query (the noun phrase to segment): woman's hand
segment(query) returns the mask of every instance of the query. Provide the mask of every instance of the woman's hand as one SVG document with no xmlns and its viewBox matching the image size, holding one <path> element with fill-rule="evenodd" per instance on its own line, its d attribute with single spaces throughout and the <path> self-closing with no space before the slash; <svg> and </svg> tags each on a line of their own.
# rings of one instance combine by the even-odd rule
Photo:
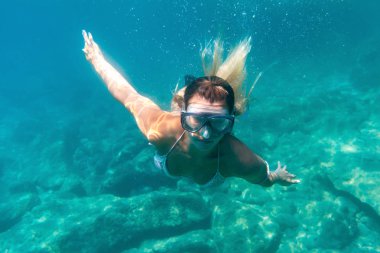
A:
<svg viewBox="0 0 380 253">
<path fill-rule="evenodd" d="M 285 186 L 288 186 L 292 184 L 296 184 L 300 182 L 300 180 L 294 178 L 297 177 L 293 174 L 289 173 L 286 169 L 286 165 L 282 167 L 281 168 L 281 164 L 278 160 L 278 165 L 277 169 L 273 172 L 270 173 L 271 180 L 274 184 L 275 183 Z"/>
<path fill-rule="evenodd" d="M 82 34 L 84 39 L 85 44 L 83 49 L 82 49 L 85 54 L 86 59 L 90 62 L 94 64 L 94 62 L 95 60 L 104 58 L 102 53 L 99 47 L 94 41 L 92 36 L 91 33 L 88 33 L 84 30 L 82 30 Z"/>
</svg>

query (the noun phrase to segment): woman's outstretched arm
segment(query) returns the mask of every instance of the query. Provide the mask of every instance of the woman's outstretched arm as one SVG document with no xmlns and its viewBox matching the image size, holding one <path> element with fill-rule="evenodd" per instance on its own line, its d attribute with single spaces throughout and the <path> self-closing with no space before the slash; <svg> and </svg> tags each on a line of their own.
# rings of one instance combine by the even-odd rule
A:
<svg viewBox="0 0 380 253">
<path fill-rule="evenodd" d="M 286 164 L 285 166 L 281 166 L 281 164 L 278 160 L 278 166 L 276 170 L 274 171 L 270 171 L 269 166 L 267 162 L 263 160 L 265 165 L 265 170 L 260 170 L 262 169 L 257 170 L 257 173 L 253 173 L 254 170 L 252 170 L 252 174 L 250 176 L 249 174 L 244 176 L 243 178 L 252 183 L 261 185 L 265 187 L 269 187 L 273 185 L 274 184 L 279 184 L 285 186 L 287 186 L 300 183 L 300 179 L 295 179 L 295 175 L 288 172 L 286 168 Z M 263 174 L 262 171 L 266 171 Z M 262 178 L 258 180 L 258 178 Z"/>
<path fill-rule="evenodd" d="M 165 118 L 170 117 L 169 113 L 163 111 L 151 100 L 139 94 L 125 78 L 105 59 L 99 47 L 93 39 L 91 34 L 83 30 L 82 33 L 85 44 L 83 50 L 87 59 L 93 66 L 98 74 L 100 75 L 111 94 L 131 112 L 135 119 L 138 126 L 147 139 L 153 142 L 161 138 L 161 132 L 159 128 L 162 124 L 159 124 L 166 119 Z"/>
</svg>

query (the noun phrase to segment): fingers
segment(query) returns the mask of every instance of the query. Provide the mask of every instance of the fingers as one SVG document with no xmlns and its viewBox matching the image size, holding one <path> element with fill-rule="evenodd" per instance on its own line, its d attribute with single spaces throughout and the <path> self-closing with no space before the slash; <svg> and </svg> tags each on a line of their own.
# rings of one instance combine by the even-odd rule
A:
<svg viewBox="0 0 380 253">
<path fill-rule="evenodd" d="M 82 30 L 82 35 L 84 39 L 86 44 L 89 44 L 89 39 L 86 31 L 84 30 Z"/>
<path fill-rule="evenodd" d="M 281 162 L 279 161 L 277 162 L 278 166 L 277 168 L 281 169 L 286 170 L 286 166 L 287 167 L 285 164 L 282 168 L 281 166 Z"/>
<path fill-rule="evenodd" d="M 84 30 L 82 30 L 82 35 L 84 39 L 86 45 L 88 45 L 92 46 L 94 43 L 94 41 L 91 33 L 89 31 L 88 33 Z"/>
<path fill-rule="evenodd" d="M 287 166 L 285 164 L 282 168 L 280 160 L 277 162 L 278 166 L 275 172 L 279 177 L 280 179 L 278 183 L 285 186 L 293 184 L 297 184 L 301 182 L 299 179 L 295 179 L 296 175 L 294 174 L 289 173 L 287 170 Z"/>
<path fill-rule="evenodd" d="M 285 186 L 289 186 L 293 184 L 297 184 L 301 182 L 300 180 L 296 179 L 288 179 L 280 182 L 277 182 L 281 185 Z"/>
<path fill-rule="evenodd" d="M 289 184 L 296 184 L 300 183 L 300 180 L 291 180 L 287 182 L 289 182 Z"/>
<path fill-rule="evenodd" d="M 290 174 L 290 172 L 288 176 L 290 177 L 285 181 L 287 181 L 292 184 L 297 184 L 301 182 L 299 179 L 294 179 L 296 176 L 294 174 Z"/>
<path fill-rule="evenodd" d="M 294 183 L 298 183 L 301 181 L 297 179 L 293 179 L 297 176 L 293 174 L 287 172 L 287 174 L 286 172 L 287 177 L 286 181 L 290 182 L 294 184 Z"/>
<path fill-rule="evenodd" d="M 84 39 L 85 44 L 83 49 L 82 50 L 86 55 L 86 59 L 87 57 L 87 56 L 90 52 L 92 47 L 94 47 L 94 44 L 93 39 L 91 33 L 88 33 L 84 30 L 82 30 L 82 35 Z"/>
</svg>

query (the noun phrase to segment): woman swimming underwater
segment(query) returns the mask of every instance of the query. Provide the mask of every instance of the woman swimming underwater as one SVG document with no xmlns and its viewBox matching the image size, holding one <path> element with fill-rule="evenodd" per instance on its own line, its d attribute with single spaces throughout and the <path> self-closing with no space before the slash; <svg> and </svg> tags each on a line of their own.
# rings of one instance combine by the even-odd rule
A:
<svg viewBox="0 0 380 253">
<path fill-rule="evenodd" d="M 210 66 L 206 65 L 205 54 L 210 48 L 203 50 L 202 59 L 205 76 L 196 78 L 188 76 L 186 81 L 187 85 L 174 95 L 171 112 L 165 111 L 148 98 L 140 95 L 128 81 L 106 60 L 91 34 L 83 31 L 85 45 L 83 50 L 88 61 L 92 64 L 96 71 L 100 75 L 111 94 L 130 111 L 136 121 L 137 125 L 148 141 L 154 145 L 157 151 L 154 157 L 155 166 L 171 177 L 186 177 L 190 178 L 199 185 L 210 186 L 222 184 L 227 177 L 236 177 L 244 179 L 249 182 L 267 187 L 278 184 L 287 186 L 301 182 L 291 174 L 279 162 L 276 171 L 270 171 L 268 163 L 252 151 L 240 140 L 231 134 L 236 117 L 244 112 L 248 99 L 241 91 L 241 85 L 245 77 L 245 67 L 246 57 L 250 50 L 250 39 L 242 40 L 223 62 L 221 58 L 222 47 L 219 41 L 215 41 L 213 51 L 213 60 Z"/>
</svg>

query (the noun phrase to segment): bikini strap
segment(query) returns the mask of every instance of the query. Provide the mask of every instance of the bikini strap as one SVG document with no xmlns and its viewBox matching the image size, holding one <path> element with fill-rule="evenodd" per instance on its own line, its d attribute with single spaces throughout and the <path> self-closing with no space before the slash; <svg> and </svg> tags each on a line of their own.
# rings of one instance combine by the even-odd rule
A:
<svg viewBox="0 0 380 253">
<path fill-rule="evenodd" d="M 168 156 L 172 151 L 177 144 L 181 139 L 185 133 L 186 131 L 185 129 L 182 134 L 180 136 L 175 142 L 169 150 L 165 156 Z"/>
</svg>

